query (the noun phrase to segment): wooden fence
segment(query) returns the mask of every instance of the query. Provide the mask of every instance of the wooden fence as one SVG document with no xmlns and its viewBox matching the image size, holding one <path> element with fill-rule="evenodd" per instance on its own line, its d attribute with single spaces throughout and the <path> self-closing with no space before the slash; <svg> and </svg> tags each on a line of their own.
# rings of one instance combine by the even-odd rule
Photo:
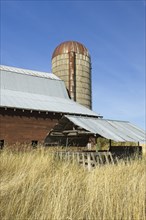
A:
<svg viewBox="0 0 146 220">
<path fill-rule="evenodd" d="M 77 162 L 81 165 L 83 165 L 83 167 L 88 169 L 89 170 L 90 170 L 100 164 L 102 165 L 105 164 L 114 164 L 114 162 L 112 154 L 109 152 L 66 152 L 60 151 L 62 152 L 55 152 L 55 157 L 56 157 L 61 160 L 63 160 L 70 161 L 74 163 Z"/>
</svg>

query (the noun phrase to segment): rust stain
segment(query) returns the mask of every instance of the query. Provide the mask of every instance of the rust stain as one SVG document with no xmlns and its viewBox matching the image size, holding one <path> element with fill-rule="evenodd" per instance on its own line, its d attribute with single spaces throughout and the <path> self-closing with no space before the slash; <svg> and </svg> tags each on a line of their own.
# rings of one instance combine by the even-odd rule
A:
<svg viewBox="0 0 146 220">
<path fill-rule="evenodd" d="M 69 52 L 69 93 L 71 97 L 75 102 L 76 100 L 76 74 L 75 59 L 75 52 Z"/>
<path fill-rule="evenodd" d="M 68 41 L 64 42 L 57 46 L 53 53 L 52 58 L 52 59 L 57 56 L 61 54 L 72 52 L 78 53 L 86 56 L 90 57 L 89 53 L 86 47 L 82 44 L 76 41 Z"/>
</svg>

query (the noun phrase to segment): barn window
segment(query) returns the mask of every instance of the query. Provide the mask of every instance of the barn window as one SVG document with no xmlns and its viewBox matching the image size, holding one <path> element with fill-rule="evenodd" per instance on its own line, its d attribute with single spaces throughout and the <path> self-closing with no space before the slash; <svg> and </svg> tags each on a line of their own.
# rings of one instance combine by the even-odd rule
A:
<svg viewBox="0 0 146 220">
<path fill-rule="evenodd" d="M 0 140 L 0 149 L 3 149 L 4 145 L 4 140 Z"/>
<path fill-rule="evenodd" d="M 36 140 L 32 140 L 32 147 L 35 148 L 36 148 L 37 144 L 38 146 L 38 141 Z"/>
</svg>

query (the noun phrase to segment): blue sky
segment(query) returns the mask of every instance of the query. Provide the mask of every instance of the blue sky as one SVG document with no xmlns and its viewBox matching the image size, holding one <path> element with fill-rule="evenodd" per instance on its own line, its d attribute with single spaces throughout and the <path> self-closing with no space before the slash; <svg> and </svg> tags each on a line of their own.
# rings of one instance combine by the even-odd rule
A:
<svg viewBox="0 0 146 220">
<path fill-rule="evenodd" d="M 83 43 L 88 49 L 90 53 L 92 62 L 92 86 L 93 110 L 102 115 L 106 118 L 123 120 L 127 120 L 137 125 L 142 128 L 145 128 L 145 36 L 145 1 L 139 0 L 103 1 L 23 1 L 1 1 L 1 64 L 43 71 L 51 72 L 51 57 L 53 52 L 57 45 L 64 41 L 73 40 Z"/>
</svg>

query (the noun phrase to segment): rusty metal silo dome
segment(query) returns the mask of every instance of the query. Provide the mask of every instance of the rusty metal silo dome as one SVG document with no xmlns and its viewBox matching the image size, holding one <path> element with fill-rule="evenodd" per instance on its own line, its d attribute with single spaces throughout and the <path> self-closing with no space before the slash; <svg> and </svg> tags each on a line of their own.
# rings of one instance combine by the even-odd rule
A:
<svg viewBox="0 0 146 220">
<path fill-rule="evenodd" d="M 86 47 L 82 44 L 76 41 L 66 41 L 57 46 L 53 53 L 52 58 L 52 72 L 55 74 L 64 81 L 67 88 L 72 99 L 85 106 L 88 108 L 92 109 L 91 78 L 91 61 L 89 53 Z"/>
</svg>

